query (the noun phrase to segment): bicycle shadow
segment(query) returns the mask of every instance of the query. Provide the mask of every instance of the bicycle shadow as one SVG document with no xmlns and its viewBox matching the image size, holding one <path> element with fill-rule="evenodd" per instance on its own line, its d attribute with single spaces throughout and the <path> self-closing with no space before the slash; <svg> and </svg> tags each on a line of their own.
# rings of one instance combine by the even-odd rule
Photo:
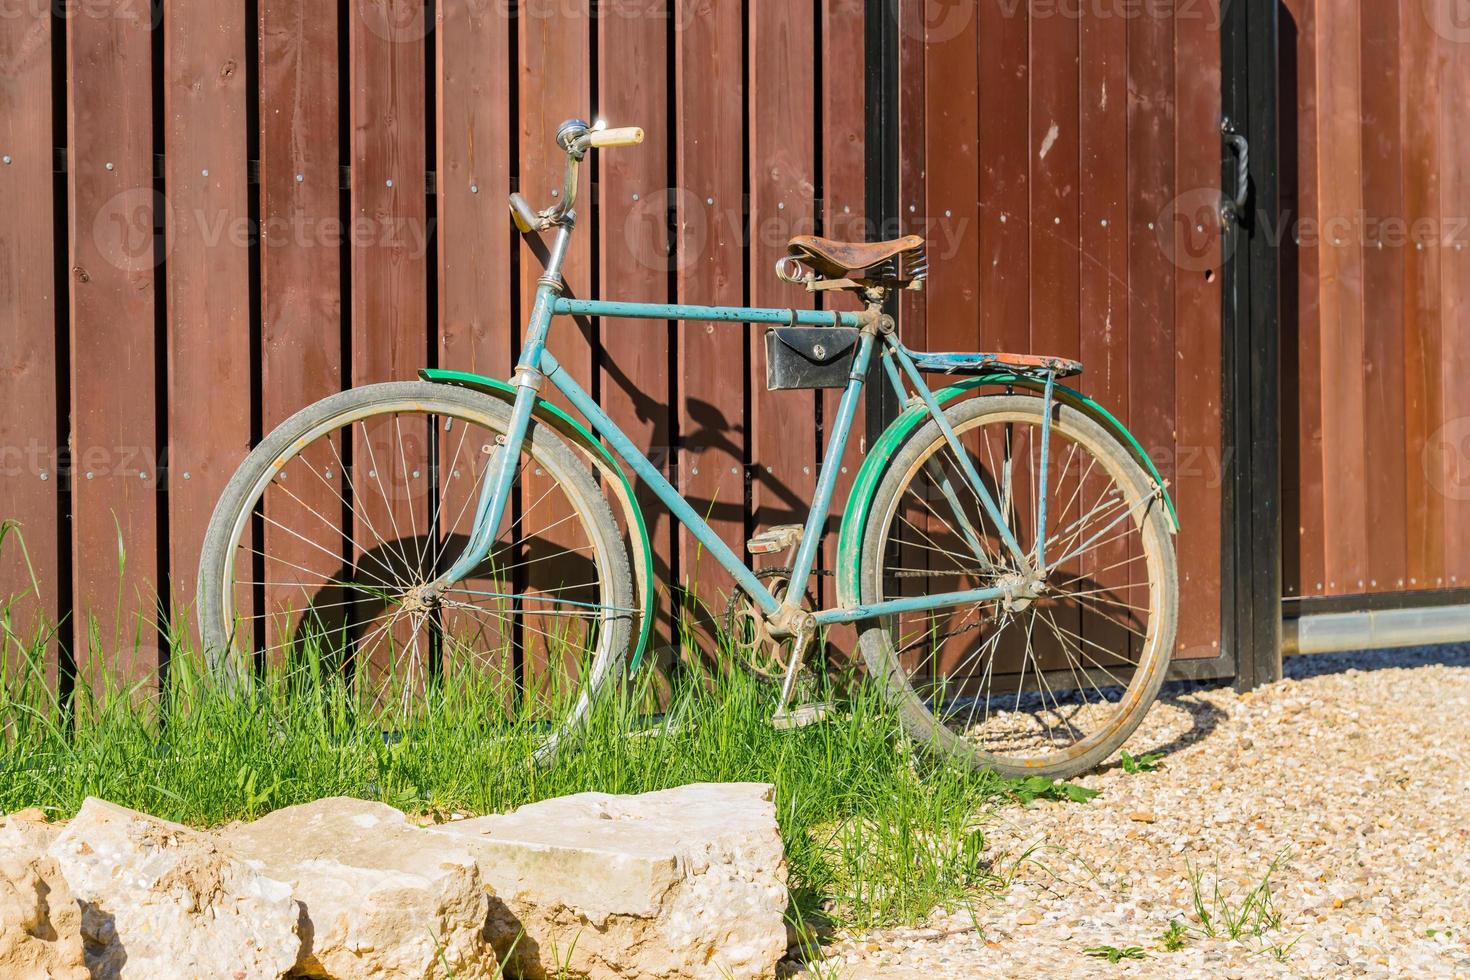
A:
<svg viewBox="0 0 1470 980">
<path fill-rule="evenodd" d="M 319 658 L 324 672 L 350 668 L 361 651 L 358 646 L 402 604 L 401 590 L 387 584 L 425 579 L 436 555 L 442 566 L 469 547 L 469 534 L 424 534 L 383 540 L 327 573 L 322 584 L 309 592 L 298 586 L 305 602 L 296 605 L 294 592 L 285 608 L 262 610 L 264 646 L 257 644 L 257 651 L 290 662 L 312 655 Z M 509 642 L 520 644 L 505 612 L 496 613 L 496 596 L 504 596 L 503 605 L 514 595 L 529 591 L 556 592 L 558 599 L 597 603 L 596 563 L 587 555 L 570 552 L 563 544 L 535 535 L 521 542 L 510 563 L 492 553 L 458 583 L 466 609 L 463 615 L 440 611 L 433 628 L 447 632 L 446 619 L 461 628 L 473 628 L 483 643 L 487 623 L 500 615 Z M 453 638 L 460 649 L 471 646 L 468 636 Z M 558 584 L 569 581 L 589 583 L 579 589 Z M 524 613 L 520 619 L 535 620 L 535 613 Z M 534 578 L 523 571 L 535 567 Z"/>
</svg>

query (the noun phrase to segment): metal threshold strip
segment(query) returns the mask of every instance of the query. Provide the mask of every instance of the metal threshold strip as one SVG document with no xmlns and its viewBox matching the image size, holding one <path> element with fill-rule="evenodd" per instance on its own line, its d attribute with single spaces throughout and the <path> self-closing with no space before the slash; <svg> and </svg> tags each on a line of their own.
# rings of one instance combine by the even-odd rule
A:
<svg viewBox="0 0 1470 980">
<path fill-rule="evenodd" d="M 1470 641 L 1470 603 L 1424 607 L 1351 612 L 1316 613 L 1285 620 L 1283 626 L 1282 655 L 1325 653 Z"/>
</svg>

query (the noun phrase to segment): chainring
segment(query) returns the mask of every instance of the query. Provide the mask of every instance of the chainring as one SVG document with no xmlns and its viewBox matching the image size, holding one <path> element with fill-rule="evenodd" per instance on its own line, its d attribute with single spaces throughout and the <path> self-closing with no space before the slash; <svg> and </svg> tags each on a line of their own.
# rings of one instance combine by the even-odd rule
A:
<svg viewBox="0 0 1470 980">
<path fill-rule="evenodd" d="M 743 590 L 736 588 L 726 600 L 725 628 L 732 652 L 742 668 L 765 680 L 779 680 L 784 676 L 790 660 L 794 637 L 778 639 L 772 636 L 764 615 Z M 755 574 L 778 598 L 783 597 L 790 580 L 791 569 L 785 565 L 759 569 Z M 816 608 L 815 598 L 809 591 L 802 606 L 809 611 Z"/>
</svg>

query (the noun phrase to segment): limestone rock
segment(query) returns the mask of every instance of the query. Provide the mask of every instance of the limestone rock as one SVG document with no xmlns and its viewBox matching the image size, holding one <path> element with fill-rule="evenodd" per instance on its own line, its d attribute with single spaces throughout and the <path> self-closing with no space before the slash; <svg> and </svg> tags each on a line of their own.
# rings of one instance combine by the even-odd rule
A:
<svg viewBox="0 0 1470 980">
<path fill-rule="evenodd" d="M 96 978 L 227 977 L 237 980 L 280 977 L 296 963 L 301 945 L 298 929 L 300 911 L 287 885 L 267 877 L 223 851 L 210 835 L 89 797 L 76 817 L 49 847 L 80 907 L 87 966 Z"/>
<path fill-rule="evenodd" d="M 0 821 L 0 976 L 17 980 L 89 980 L 83 953 L 80 912 L 55 860 L 44 852 L 50 838 L 45 822 L 27 820 L 22 814 Z"/>
<path fill-rule="evenodd" d="M 585 793 L 525 806 L 512 813 L 452 823 L 428 831 L 472 842 L 482 877 L 495 893 L 487 935 L 513 971 L 529 977 L 738 978 L 771 976 L 786 947 L 787 870 L 770 786 L 761 784 L 698 784 L 637 796 Z"/>
<path fill-rule="evenodd" d="M 370 977 L 498 977 L 498 959 L 483 935 L 490 904 L 472 853 L 463 842 L 416 827 L 401 812 L 383 804 L 336 797 L 284 809 L 229 832 L 225 839 L 232 852 L 272 877 L 288 882 L 304 910 L 303 945 L 296 971 L 305 976 L 341 978 Z"/>
</svg>

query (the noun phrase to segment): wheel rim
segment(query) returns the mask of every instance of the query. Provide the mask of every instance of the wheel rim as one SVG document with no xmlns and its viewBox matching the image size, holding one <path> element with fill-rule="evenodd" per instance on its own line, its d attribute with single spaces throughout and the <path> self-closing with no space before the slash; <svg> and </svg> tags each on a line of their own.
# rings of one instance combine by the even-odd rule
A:
<svg viewBox="0 0 1470 980">
<path fill-rule="evenodd" d="M 1030 578 L 1006 550 L 997 529 L 962 476 L 955 454 L 938 432 L 907 468 L 882 520 L 880 598 L 1009 585 L 1018 598 L 885 619 L 895 662 L 917 701 L 940 724 L 1000 767 L 1020 770 L 1073 764 L 1131 724 L 1166 660 L 1160 590 L 1164 542 L 1148 526 L 1159 500 L 1102 444 L 1106 437 L 1058 417 L 1051 425 L 1046 556 L 1058 564 L 1039 591 L 1023 588 Z M 954 426 L 1024 553 L 1034 552 L 1041 416 L 1038 409 L 985 411 Z"/>
<path fill-rule="evenodd" d="M 292 678 L 314 671 L 343 680 L 359 706 L 408 714 L 425 703 L 425 694 L 458 694 L 482 704 L 498 702 L 509 712 L 550 721 L 579 720 L 612 660 L 613 624 L 637 614 L 615 602 L 613 557 L 599 533 L 587 490 L 532 453 L 532 440 L 522 450 L 513 506 L 508 508 L 486 561 L 464 580 L 440 591 L 429 586 L 465 547 L 489 460 L 502 450 L 500 419 L 463 407 L 406 398 L 345 409 L 302 432 L 257 478 L 233 524 L 222 570 L 221 621 L 230 632 L 235 656 L 248 649 L 257 665 L 286 665 Z"/>
</svg>

